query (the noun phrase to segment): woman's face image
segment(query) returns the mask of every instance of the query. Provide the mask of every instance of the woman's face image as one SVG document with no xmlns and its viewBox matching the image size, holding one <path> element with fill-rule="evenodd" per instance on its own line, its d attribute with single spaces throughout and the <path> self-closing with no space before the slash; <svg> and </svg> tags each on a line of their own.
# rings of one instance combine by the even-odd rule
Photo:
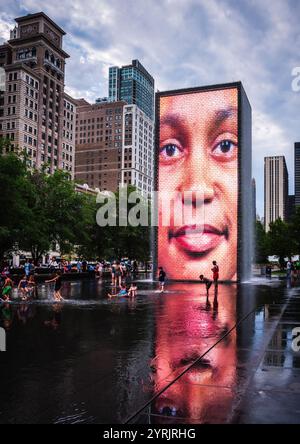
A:
<svg viewBox="0 0 300 444">
<path fill-rule="evenodd" d="M 160 203 L 159 214 L 158 247 L 158 264 L 163 267 L 169 279 L 198 279 L 200 273 L 210 278 L 213 259 L 217 261 L 220 271 L 220 280 L 235 280 L 237 263 L 237 219 L 238 197 L 238 97 L 236 88 L 220 90 L 188 93 L 160 98 L 159 157 L 159 177 L 158 184 L 160 193 L 168 193 L 168 197 L 172 204 L 171 208 L 177 208 L 181 205 L 184 213 L 196 215 L 195 223 L 186 222 L 185 216 L 179 224 L 175 209 L 168 224 L 164 222 L 164 203 Z"/>
</svg>

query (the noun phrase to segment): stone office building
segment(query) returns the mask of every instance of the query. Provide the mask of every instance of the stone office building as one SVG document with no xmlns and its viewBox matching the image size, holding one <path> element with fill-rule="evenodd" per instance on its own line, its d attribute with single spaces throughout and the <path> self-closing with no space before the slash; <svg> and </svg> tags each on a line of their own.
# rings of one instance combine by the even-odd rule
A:
<svg viewBox="0 0 300 444">
<path fill-rule="evenodd" d="M 11 31 L 10 40 L 0 46 L 0 67 L 4 73 L 4 84 L 0 93 L 0 137 L 9 139 L 13 146 L 27 152 L 29 166 L 38 168 L 45 164 L 49 173 L 53 173 L 58 168 L 64 168 L 72 173 L 72 161 L 64 162 L 63 156 L 64 130 L 64 104 L 66 99 L 64 91 L 65 68 L 66 60 L 69 56 L 62 48 L 65 32 L 44 13 L 29 14 L 15 19 L 17 24 L 15 28 Z"/>
</svg>

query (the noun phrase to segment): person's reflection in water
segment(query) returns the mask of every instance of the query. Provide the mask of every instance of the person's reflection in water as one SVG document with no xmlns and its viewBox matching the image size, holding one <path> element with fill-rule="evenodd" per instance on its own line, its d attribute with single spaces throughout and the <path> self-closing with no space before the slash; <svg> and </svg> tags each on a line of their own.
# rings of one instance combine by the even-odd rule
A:
<svg viewBox="0 0 300 444">
<path fill-rule="evenodd" d="M 211 305 L 208 295 L 206 298 L 206 302 L 205 307 L 206 311 L 210 311 L 211 307 Z"/>
<path fill-rule="evenodd" d="M 28 320 L 33 318 L 35 314 L 35 312 L 32 305 L 26 302 L 25 302 L 23 303 L 22 303 L 18 306 L 17 313 L 18 320 L 25 325 L 26 324 Z"/>
<path fill-rule="evenodd" d="M 137 299 L 135 298 L 128 298 L 128 308 L 129 312 L 134 312 L 136 310 L 137 304 Z"/>
<path fill-rule="evenodd" d="M 214 293 L 213 308 L 213 319 L 215 320 L 217 318 L 218 312 L 218 284 L 217 284 L 214 289 Z"/>
<path fill-rule="evenodd" d="M 46 321 L 44 321 L 44 325 L 53 329 L 53 330 L 57 330 L 60 327 L 61 323 L 61 318 L 62 318 L 61 314 L 63 306 L 62 304 L 53 304 L 52 308 L 53 312 L 53 315 L 51 319 Z"/>
<path fill-rule="evenodd" d="M 286 278 L 286 288 L 289 289 L 295 286 L 296 284 L 296 280 L 291 276 L 290 276 Z"/>
<path fill-rule="evenodd" d="M 218 312 L 218 285 L 214 287 L 214 294 L 213 305 L 212 318 L 215 320 L 217 316 Z M 211 309 L 211 303 L 209 299 L 209 297 L 207 294 L 206 298 L 205 309 L 206 311 L 210 311 Z"/>
<path fill-rule="evenodd" d="M 188 296 L 167 298 L 163 300 L 157 308 L 156 315 L 156 323 L 157 327 L 155 357 L 151 362 L 152 378 L 154 385 L 154 394 L 161 390 L 201 356 L 231 329 L 236 321 L 236 285 L 219 285 L 214 295 L 213 304 L 204 295 L 199 297 L 199 286 L 193 285 L 175 284 L 171 290 L 188 290 Z M 160 423 L 173 422 L 177 420 L 188 423 L 224 422 L 229 414 L 234 398 L 232 389 L 236 380 L 236 334 L 234 329 L 233 331 L 156 399 L 152 406 L 152 421 Z"/>
<path fill-rule="evenodd" d="M 5 303 L 1 305 L 0 304 L 1 314 L 0 312 L 1 316 L 2 324 L 3 328 L 7 331 L 12 327 L 13 321 L 13 312 L 12 307 L 9 303 Z"/>
</svg>

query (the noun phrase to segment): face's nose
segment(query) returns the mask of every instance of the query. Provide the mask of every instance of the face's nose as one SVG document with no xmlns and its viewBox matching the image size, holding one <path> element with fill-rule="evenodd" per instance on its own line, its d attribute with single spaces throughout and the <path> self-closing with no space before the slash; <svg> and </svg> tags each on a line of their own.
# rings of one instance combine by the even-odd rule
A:
<svg viewBox="0 0 300 444">
<path fill-rule="evenodd" d="M 193 188 L 189 188 L 183 191 L 181 195 L 182 200 L 182 204 L 186 206 L 191 206 L 194 208 L 207 204 L 211 203 L 213 201 L 214 197 L 214 190 L 212 187 L 208 187 L 206 183 L 202 183 L 197 185 L 193 190 Z"/>
<path fill-rule="evenodd" d="M 204 148 L 198 146 L 192 147 L 192 148 L 185 162 L 183 178 L 180 187 L 180 191 L 183 199 L 182 203 L 186 205 L 191 205 L 194 207 L 205 204 L 210 204 L 213 200 L 215 195 L 213 171 L 212 170 L 209 159 Z"/>
</svg>

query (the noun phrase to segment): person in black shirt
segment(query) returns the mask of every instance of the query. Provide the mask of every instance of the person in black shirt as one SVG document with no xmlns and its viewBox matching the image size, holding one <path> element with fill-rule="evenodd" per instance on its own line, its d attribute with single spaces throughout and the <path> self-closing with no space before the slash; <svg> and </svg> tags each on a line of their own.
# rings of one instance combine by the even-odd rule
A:
<svg viewBox="0 0 300 444">
<path fill-rule="evenodd" d="M 60 269 L 56 274 L 54 278 L 50 280 L 45 281 L 45 283 L 48 283 L 55 282 L 54 293 L 54 299 L 57 301 L 62 301 L 63 299 L 60 292 L 62 284 L 62 279 Z"/>
<path fill-rule="evenodd" d="M 162 293 L 164 290 L 164 288 L 166 275 L 165 270 L 164 272 L 163 267 L 159 267 L 159 279 L 158 277 L 159 283 L 159 289 Z"/>
<path fill-rule="evenodd" d="M 209 290 L 212 284 L 212 281 L 205 277 L 201 274 L 199 277 L 201 282 L 205 283 L 206 287 L 207 297 L 209 296 Z"/>
</svg>

